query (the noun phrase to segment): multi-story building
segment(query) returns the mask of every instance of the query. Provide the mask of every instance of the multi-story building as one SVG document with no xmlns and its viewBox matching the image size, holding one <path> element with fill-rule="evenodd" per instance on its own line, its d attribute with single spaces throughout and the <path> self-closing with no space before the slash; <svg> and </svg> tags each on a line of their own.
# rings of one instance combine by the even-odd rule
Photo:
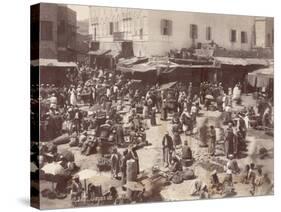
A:
<svg viewBox="0 0 281 212">
<path fill-rule="evenodd" d="M 75 61 L 76 59 L 76 12 L 70 9 L 65 5 L 52 4 L 44 3 L 36 5 L 39 9 L 39 21 L 35 18 L 31 20 L 32 28 L 38 28 L 39 36 L 38 46 L 39 50 L 39 57 L 46 59 L 56 59 L 59 61 Z"/>
<path fill-rule="evenodd" d="M 203 43 L 215 43 L 219 46 L 229 50 L 242 50 L 249 51 L 254 45 L 256 17 L 250 16 L 227 15 L 189 12 L 154 10 L 102 7 L 92 6 L 90 8 L 89 31 L 92 35 L 93 43 L 99 43 L 100 49 L 110 49 L 122 51 L 128 46 L 132 46 L 133 52 L 135 56 L 143 56 L 166 55 L 172 49 L 179 49 L 199 46 Z"/>
</svg>

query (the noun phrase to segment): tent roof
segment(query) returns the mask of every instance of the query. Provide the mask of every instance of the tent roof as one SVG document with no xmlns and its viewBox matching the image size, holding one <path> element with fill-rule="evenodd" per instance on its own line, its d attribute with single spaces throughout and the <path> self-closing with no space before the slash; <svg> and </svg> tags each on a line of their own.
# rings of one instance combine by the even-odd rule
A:
<svg viewBox="0 0 281 212">
<path fill-rule="evenodd" d="M 137 63 L 143 62 L 149 59 L 146 57 L 133 57 L 128 59 L 122 58 L 120 58 L 118 64 L 118 65 L 122 65 L 127 66 L 133 65 Z"/>
<path fill-rule="evenodd" d="M 229 65 L 239 65 L 243 66 L 252 65 L 261 65 L 268 66 L 270 64 L 270 60 L 266 59 L 254 58 L 243 58 L 225 57 L 213 57 L 222 64 Z"/>
<path fill-rule="evenodd" d="M 99 49 L 95 51 L 89 51 L 88 54 L 91 55 L 98 55 L 98 56 L 106 54 L 110 52 L 111 52 L 111 50 Z"/>
<path fill-rule="evenodd" d="M 154 66 L 152 66 L 147 63 L 141 63 L 143 64 L 138 64 L 133 66 L 132 68 L 132 72 L 138 71 L 136 72 L 145 72 L 153 70 L 156 70 L 156 67 Z"/>
<path fill-rule="evenodd" d="M 256 76 L 261 75 L 271 77 L 273 78 L 274 74 L 274 69 L 272 65 L 271 67 L 260 69 L 259 69 L 248 74 L 249 75 L 254 75 Z"/>
<path fill-rule="evenodd" d="M 106 53 L 105 54 L 110 56 L 114 58 L 118 57 L 120 55 L 120 51 L 114 50 Z"/>
<path fill-rule="evenodd" d="M 175 80 L 174 82 L 164 83 L 166 84 L 161 84 L 159 90 L 163 90 L 168 89 L 174 86 L 177 82 Z"/>
<path fill-rule="evenodd" d="M 57 67 L 69 67 L 69 68 L 73 67 L 77 67 L 77 64 L 73 62 L 63 62 L 59 61 L 56 59 L 40 59 L 38 60 L 32 60 L 31 63 L 32 66 L 40 66 Z"/>
<path fill-rule="evenodd" d="M 217 66 L 215 65 L 191 65 L 179 64 L 171 62 L 167 62 L 151 61 L 150 62 L 137 64 L 133 65 L 130 67 L 125 67 L 119 66 L 118 69 L 124 72 L 142 72 L 142 73 L 154 70 L 156 70 L 159 68 L 164 68 L 163 73 L 167 73 L 175 71 L 178 68 L 192 69 L 211 68 L 217 68 Z"/>
</svg>

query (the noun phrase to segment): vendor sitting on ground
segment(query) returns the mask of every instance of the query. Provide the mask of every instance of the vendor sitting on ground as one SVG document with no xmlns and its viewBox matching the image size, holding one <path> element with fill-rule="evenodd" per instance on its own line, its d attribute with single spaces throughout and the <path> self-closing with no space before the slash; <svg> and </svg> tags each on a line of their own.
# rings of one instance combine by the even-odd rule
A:
<svg viewBox="0 0 281 212">
<path fill-rule="evenodd" d="M 72 181 L 71 192 L 71 197 L 72 201 L 77 201 L 81 200 L 82 196 L 83 188 L 82 190 L 82 185 L 80 181 L 78 176 L 74 176 Z"/>
<path fill-rule="evenodd" d="M 185 139 L 184 144 L 182 147 L 182 159 L 185 160 L 192 160 L 192 153 L 191 149 L 188 145 L 188 141 L 186 140 Z"/>
<path fill-rule="evenodd" d="M 224 196 L 231 196 L 235 194 L 235 190 L 233 181 L 232 172 L 229 168 L 228 170 L 227 170 L 222 183 L 223 185 L 223 190 Z"/>
<path fill-rule="evenodd" d="M 217 172 L 215 169 L 211 174 L 210 181 L 211 189 L 214 189 L 214 192 L 218 192 L 221 191 L 222 187 L 222 185 L 219 180 L 219 178 L 217 174 Z"/>
<path fill-rule="evenodd" d="M 199 196 L 201 196 L 203 190 L 203 194 L 205 189 L 206 192 L 207 185 L 199 179 L 198 179 L 194 181 L 193 188 L 191 194 L 193 196 L 201 195 Z"/>
<path fill-rule="evenodd" d="M 171 164 L 170 171 L 176 173 L 174 172 L 181 171 L 183 170 L 181 162 L 179 158 L 175 155 L 173 157 L 172 155 L 172 160 Z"/>
<path fill-rule="evenodd" d="M 238 165 L 237 160 L 235 160 L 233 155 L 231 153 L 229 156 L 229 159 L 226 165 L 226 170 L 231 170 L 232 172 L 232 173 L 236 174 L 240 173 L 240 169 Z"/>
<path fill-rule="evenodd" d="M 89 136 L 85 142 L 83 144 L 81 149 L 81 153 L 86 155 L 87 156 L 95 152 L 96 150 L 96 148 L 98 144 L 98 140 L 95 135 L 95 133 L 92 134 L 94 135 Z"/>
<path fill-rule="evenodd" d="M 74 173 L 75 171 L 79 170 L 79 168 L 75 163 L 74 161 L 69 161 L 62 155 L 60 155 L 58 163 L 64 168 L 65 174 L 66 175 L 70 175 Z"/>
</svg>

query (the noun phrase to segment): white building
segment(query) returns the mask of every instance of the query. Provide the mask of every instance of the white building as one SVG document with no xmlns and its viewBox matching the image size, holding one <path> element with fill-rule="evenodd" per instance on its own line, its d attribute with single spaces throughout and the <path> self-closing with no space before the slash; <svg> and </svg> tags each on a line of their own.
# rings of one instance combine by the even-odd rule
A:
<svg viewBox="0 0 281 212">
<path fill-rule="evenodd" d="M 122 50 L 122 43 L 131 43 L 133 50 L 135 56 L 157 56 L 167 55 L 170 49 L 175 49 L 188 48 L 192 46 L 196 46 L 200 43 L 209 43 L 214 42 L 220 46 L 229 50 L 250 50 L 254 45 L 255 17 L 251 16 L 225 15 L 202 13 L 186 12 L 155 10 L 104 7 L 90 6 L 89 32 L 92 34 L 93 41 L 99 42 L 99 48 L 102 49 Z"/>
</svg>

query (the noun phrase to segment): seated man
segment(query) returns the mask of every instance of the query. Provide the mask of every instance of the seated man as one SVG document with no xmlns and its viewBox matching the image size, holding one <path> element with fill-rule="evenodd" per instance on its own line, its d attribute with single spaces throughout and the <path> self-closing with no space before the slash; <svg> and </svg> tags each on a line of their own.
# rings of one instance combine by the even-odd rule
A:
<svg viewBox="0 0 281 212">
<path fill-rule="evenodd" d="M 182 148 L 182 159 L 185 159 L 192 160 L 192 152 L 189 146 L 188 147 L 188 143 L 186 139 L 184 142 L 184 144 Z"/>
<path fill-rule="evenodd" d="M 223 190 L 222 192 L 226 198 L 228 196 L 233 196 L 235 194 L 235 190 L 233 182 L 232 173 L 232 172 L 229 168 L 226 172 L 226 176 L 225 174 L 222 184 L 223 184 Z"/>
<path fill-rule="evenodd" d="M 222 190 L 222 183 L 221 183 L 217 174 L 217 171 L 215 170 L 211 173 L 210 182 L 211 187 L 210 185 L 210 188 L 214 191 L 212 192 L 217 193 L 221 194 Z"/>
<path fill-rule="evenodd" d="M 194 181 L 193 187 L 191 193 L 192 196 L 197 196 L 197 195 L 201 196 L 202 195 L 202 191 L 206 190 L 207 185 L 202 181 L 199 179 L 198 179 Z"/>
<path fill-rule="evenodd" d="M 239 173 L 240 173 L 240 169 L 239 167 L 236 159 L 234 159 L 234 157 L 231 153 L 229 156 L 229 159 L 226 165 L 226 170 L 228 170 L 228 169 L 232 171 L 232 173 L 236 174 Z"/>
<path fill-rule="evenodd" d="M 182 162 L 183 166 L 187 167 L 191 165 L 192 165 L 193 161 L 192 153 L 191 149 L 188 145 L 187 139 L 186 141 L 185 139 L 184 144 L 182 147 Z"/>
<path fill-rule="evenodd" d="M 96 139 L 95 135 L 91 136 L 89 136 L 87 140 L 83 143 L 81 150 L 81 153 L 86 155 L 87 156 L 93 153 L 94 152 L 97 145 L 97 137 Z"/>
<path fill-rule="evenodd" d="M 183 170 L 182 165 L 179 158 L 177 156 L 173 156 L 172 159 L 171 168 L 170 166 L 170 171 L 176 173 L 174 172 L 181 171 Z"/>
</svg>

